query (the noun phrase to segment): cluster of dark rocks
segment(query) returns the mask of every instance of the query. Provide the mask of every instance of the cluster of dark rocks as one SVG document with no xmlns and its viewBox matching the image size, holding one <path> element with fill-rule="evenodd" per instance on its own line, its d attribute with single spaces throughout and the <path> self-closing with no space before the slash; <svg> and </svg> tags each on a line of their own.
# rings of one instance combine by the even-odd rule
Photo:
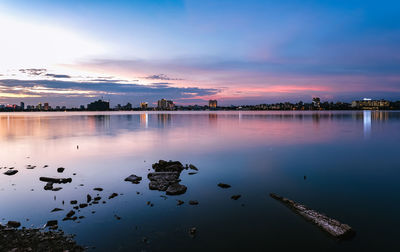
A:
<svg viewBox="0 0 400 252">
<path fill-rule="evenodd" d="M 183 170 L 190 168 L 194 170 L 199 170 L 195 166 L 191 164 L 189 165 L 183 166 L 181 162 L 177 161 L 169 161 L 159 160 L 159 162 L 152 165 L 154 172 L 148 173 L 148 178 L 150 181 L 149 185 L 149 189 L 152 190 L 165 191 L 167 195 L 179 195 L 183 194 L 187 191 L 187 187 L 178 182 L 181 182 L 180 175 Z"/>
<path fill-rule="evenodd" d="M 0 251 L 12 251 L 16 252 L 35 251 L 41 252 L 48 251 L 53 251 L 57 252 L 68 251 L 72 252 L 79 251 L 84 251 L 85 249 L 77 244 L 72 238 L 72 236 L 67 236 L 61 231 L 44 231 L 40 229 L 28 229 L 24 228 L 20 229 L 16 229 L 18 222 L 11 222 L 9 226 L 4 226 L 0 225 Z"/>
<path fill-rule="evenodd" d="M 53 188 L 54 184 L 63 184 L 70 183 L 72 182 L 72 178 L 56 178 L 44 177 L 40 177 L 39 180 L 43 182 L 47 182 L 45 186 L 44 185 L 44 190 L 58 191 L 62 189 L 61 187 L 57 187 Z"/>
</svg>

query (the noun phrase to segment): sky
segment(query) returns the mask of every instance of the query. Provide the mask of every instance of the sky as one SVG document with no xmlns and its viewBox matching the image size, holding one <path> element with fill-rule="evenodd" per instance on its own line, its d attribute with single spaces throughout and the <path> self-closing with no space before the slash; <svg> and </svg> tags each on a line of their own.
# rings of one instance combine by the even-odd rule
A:
<svg viewBox="0 0 400 252">
<path fill-rule="evenodd" d="M 308 102 L 316 95 L 324 101 L 350 101 L 364 98 L 400 100 L 400 14 L 400 1 L 340 0 L 323 1 L 311 0 L 229 0 L 112 0 L 0 0 L 0 104 L 24 102 L 30 104 L 49 102 L 53 105 L 78 106 L 100 98 L 110 100 L 112 105 L 131 103 L 137 106 L 141 101 L 153 104 L 160 98 L 172 99 L 178 104 L 206 104 L 209 99 L 217 99 L 220 105 L 236 105 L 300 101 Z"/>
</svg>

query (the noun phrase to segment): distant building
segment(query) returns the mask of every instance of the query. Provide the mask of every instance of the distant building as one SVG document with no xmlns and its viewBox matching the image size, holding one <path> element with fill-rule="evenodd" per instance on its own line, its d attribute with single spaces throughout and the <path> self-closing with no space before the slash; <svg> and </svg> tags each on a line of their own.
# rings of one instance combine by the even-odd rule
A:
<svg viewBox="0 0 400 252">
<path fill-rule="evenodd" d="M 147 109 L 148 107 L 148 103 L 146 102 L 141 102 L 140 104 L 140 108 L 143 109 Z"/>
<path fill-rule="evenodd" d="M 49 103 L 44 103 L 43 108 L 46 112 L 47 111 L 50 109 Z"/>
<path fill-rule="evenodd" d="M 20 108 L 21 110 L 25 110 L 25 106 L 24 102 L 20 102 Z"/>
<path fill-rule="evenodd" d="M 174 109 L 174 105 L 175 106 L 172 100 L 160 99 L 162 100 L 158 100 L 157 107 L 158 109 L 163 110 L 170 110 Z"/>
<path fill-rule="evenodd" d="M 320 98 L 318 97 L 314 97 L 312 100 L 313 107 L 316 109 L 319 109 L 320 107 Z"/>
<path fill-rule="evenodd" d="M 371 110 L 388 109 L 390 106 L 390 102 L 385 100 L 374 100 L 367 98 L 362 99 L 364 100 L 357 101 L 353 101 L 351 105 L 352 108 L 357 109 Z"/>
<path fill-rule="evenodd" d="M 219 105 L 217 105 L 217 100 L 209 100 L 209 107 L 211 108 L 215 108 Z"/>
<path fill-rule="evenodd" d="M 80 110 L 85 110 L 85 106 L 84 105 L 80 105 Z"/>
<path fill-rule="evenodd" d="M 93 111 L 102 111 L 109 110 L 110 108 L 109 102 L 103 101 L 104 100 L 99 100 L 94 102 L 93 102 L 87 105 L 87 109 Z"/>
<path fill-rule="evenodd" d="M 39 110 L 42 110 L 43 108 L 42 104 L 40 103 L 35 107 Z"/>
</svg>

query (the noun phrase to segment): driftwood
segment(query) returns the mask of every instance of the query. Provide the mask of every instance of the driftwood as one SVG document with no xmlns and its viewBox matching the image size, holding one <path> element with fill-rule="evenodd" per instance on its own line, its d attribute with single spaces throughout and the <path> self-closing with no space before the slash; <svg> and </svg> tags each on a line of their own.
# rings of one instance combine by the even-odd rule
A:
<svg viewBox="0 0 400 252">
<path fill-rule="evenodd" d="M 355 235 L 355 231 L 347 224 L 343 224 L 337 220 L 333 219 L 322 214 L 314 210 L 310 209 L 306 206 L 295 202 L 291 200 L 275 194 L 271 193 L 270 196 L 284 204 L 295 212 L 302 216 L 307 220 L 310 221 L 318 226 L 323 230 L 334 237 L 340 239 L 347 239 L 352 237 Z"/>
<path fill-rule="evenodd" d="M 70 183 L 72 182 L 72 178 L 56 178 L 44 177 L 40 177 L 39 180 L 44 182 L 48 182 L 60 184 Z"/>
</svg>

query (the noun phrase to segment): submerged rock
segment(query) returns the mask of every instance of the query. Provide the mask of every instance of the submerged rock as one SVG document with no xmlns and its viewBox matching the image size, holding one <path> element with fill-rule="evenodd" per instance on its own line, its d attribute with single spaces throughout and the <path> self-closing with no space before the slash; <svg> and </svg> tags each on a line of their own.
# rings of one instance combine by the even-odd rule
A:
<svg viewBox="0 0 400 252">
<path fill-rule="evenodd" d="M 8 221 L 7 226 L 14 228 L 17 228 L 21 226 L 21 223 L 17 221 Z"/>
<path fill-rule="evenodd" d="M 200 203 L 198 201 L 194 200 L 190 200 L 189 203 L 191 205 L 197 205 Z"/>
<path fill-rule="evenodd" d="M 189 164 L 189 167 L 190 169 L 198 171 L 198 168 L 192 164 Z"/>
<path fill-rule="evenodd" d="M 34 251 L 72 251 L 76 252 L 80 251 L 84 251 L 84 248 L 76 244 L 76 242 L 72 240 L 72 236 L 67 236 L 61 231 L 49 231 L 45 232 L 39 229 L 11 229 L 0 225 L 0 251 L 13 251 L 17 252 Z M 56 226 L 50 226 L 55 228 Z"/>
<path fill-rule="evenodd" d="M 44 190 L 52 190 L 53 188 L 53 182 L 47 182 L 45 186 L 44 185 Z"/>
<path fill-rule="evenodd" d="M 195 227 L 193 227 L 189 229 L 189 233 L 193 238 L 195 236 L 197 232 L 197 228 Z"/>
<path fill-rule="evenodd" d="M 231 187 L 231 185 L 223 183 L 219 183 L 218 185 L 221 189 L 222 188 L 226 189 Z"/>
<path fill-rule="evenodd" d="M 355 234 L 355 232 L 349 225 L 340 223 L 339 221 L 332 218 L 326 216 L 316 211 L 311 209 L 306 206 L 295 202 L 291 200 L 275 194 L 271 193 L 269 196 L 279 201 L 284 204 L 295 212 L 303 217 L 307 220 L 310 221 L 318 226 L 323 230 L 333 236 L 340 239 L 345 239 L 353 237 Z"/>
<path fill-rule="evenodd" d="M 187 191 L 187 187 L 178 183 L 173 184 L 169 185 L 166 191 L 166 194 L 169 195 L 179 195 L 183 194 Z"/>
<path fill-rule="evenodd" d="M 66 216 L 66 217 L 70 218 L 71 217 L 75 214 L 75 211 L 72 210 L 68 212 Z"/>
<path fill-rule="evenodd" d="M 128 176 L 130 177 L 125 178 L 125 181 L 127 181 L 131 182 L 135 184 L 139 184 L 142 179 L 142 177 L 132 174 L 133 175 Z"/>
<path fill-rule="evenodd" d="M 232 198 L 230 199 L 237 200 L 242 196 L 240 195 L 234 195 L 230 197 Z"/>
<path fill-rule="evenodd" d="M 46 223 L 46 227 L 58 226 L 56 225 L 58 225 L 58 221 L 56 220 L 50 220 Z"/>
<path fill-rule="evenodd" d="M 177 161 L 169 161 L 159 160 L 159 162 L 152 165 L 152 168 L 157 172 L 176 172 L 180 173 L 184 168 L 184 167 L 181 162 Z"/>
<path fill-rule="evenodd" d="M 116 197 L 119 195 L 116 193 L 112 193 L 109 197 L 109 199 L 111 199 Z"/>
<path fill-rule="evenodd" d="M 177 200 L 177 204 L 178 206 L 184 204 L 184 201 L 180 200 Z"/>
<path fill-rule="evenodd" d="M 4 172 L 4 174 L 9 176 L 14 175 L 19 172 L 17 171 L 19 170 L 6 170 L 8 171 Z"/>
</svg>

